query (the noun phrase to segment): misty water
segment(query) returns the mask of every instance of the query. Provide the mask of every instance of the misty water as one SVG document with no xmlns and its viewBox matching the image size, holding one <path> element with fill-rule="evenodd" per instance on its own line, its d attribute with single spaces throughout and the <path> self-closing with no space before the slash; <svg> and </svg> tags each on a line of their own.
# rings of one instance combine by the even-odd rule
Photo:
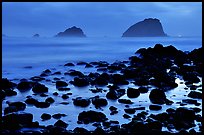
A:
<svg viewBox="0 0 204 135">
<path fill-rule="evenodd" d="M 91 86 L 79 88 L 69 84 L 70 91 L 72 94 L 69 99 L 63 100 L 61 97 L 62 94 L 68 92 L 59 92 L 56 88 L 53 79 L 54 77 L 63 78 L 64 81 L 68 82 L 74 79 L 69 76 L 64 76 L 63 73 L 71 69 L 79 70 L 85 74 L 89 74 L 91 72 L 97 72 L 95 68 L 84 68 L 84 65 L 77 65 L 73 67 L 64 67 L 63 65 L 68 62 L 76 63 L 82 61 L 86 62 L 105 61 L 112 63 L 116 61 L 123 61 L 128 60 L 129 57 L 135 55 L 134 53 L 140 48 L 154 47 L 155 44 L 159 43 L 165 46 L 172 45 L 183 51 L 191 51 L 202 46 L 202 37 L 174 37 L 152 38 L 111 38 L 107 37 L 101 38 L 31 38 L 3 37 L 2 44 L 2 78 L 7 78 L 12 81 L 18 83 L 20 79 L 24 78 L 28 79 L 34 76 L 39 76 L 44 69 L 49 69 L 53 72 L 60 71 L 62 75 L 56 75 L 48 76 L 46 81 L 42 81 L 49 89 L 48 95 L 53 97 L 55 101 L 49 108 L 42 109 L 31 106 L 27 106 L 25 112 L 33 113 L 34 117 L 34 121 L 38 121 L 42 125 L 54 124 L 57 120 L 53 118 L 47 121 L 42 121 L 40 117 L 42 113 L 50 113 L 48 114 L 63 113 L 67 115 L 61 119 L 70 125 L 66 129 L 72 130 L 76 127 L 83 127 L 89 130 L 93 130 L 96 128 L 90 124 L 77 124 L 77 117 L 79 113 L 85 110 L 94 110 L 104 112 L 110 120 L 118 120 L 121 124 L 130 122 L 132 119 L 124 119 L 123 117 L 125 105 L 121 104 L 116 101 L 108 100 L 108 106 L 97 109 L 91 104 L 88 108 L 83 108 L 74 106 L 71 99 L 79 96 L 88 98 L 98 95 L 104 98 L 107 92 L 101 93 L 93 93 L 88 89 L 94 89 L 95 87 Z M 175 102 L 171 107 L 167 105 L 162 105 L 162 110 L 158 111 L 151 111 L 151 113 L 159 114 L 170 107 L 175 108 L 180 107 L 176 102 L 181 102 L 182 99 L 191 99 L 186 96 L 191 90 L 184 90 L 186 84 L 181 84 L 181 82 L 185 82 L 181 79 L 175 79 L 179 86 L 171 91 L 166 92 L 167 97 Z M 144 106 L 148 112 L 149 110 L 148 106 L 152 103 L 149 100 L 149 93 L 142 94 L 137 98 L 131 99 L 134 103 L 131 107 L 139 107 Z M 18 92 L 17 96 L 6 97 L 2 104 L 2 114 L 5 107 L 7 107 L 6 101 L 25 101 L 26 96 L 34 94 L 30 91 L 22 93 L 17 90 L 14 90 Z M 109 108 L 111 105 L 116 106 L 119 111 L 117 115 L 110 115 L 110 111 Z M 138 88 L 132 82 L 128 85 L 120 87 L 123 88 L 133 87 Z M 43 101 L 47 98 L 36 95 L 35 96 L 39 101 Z M 57 91 L 60 96 L 53 96 L 52 93 Z M 202 109 L 202 100 L 198 98 L 198 103 L 201 103 L 200 109 Z M 60 103 L 67 101 L 69 105 L 64 105 Z M 100 87 L 107 91 L 108 87 Z M 195 105 L 186 105 L 189 107 L 195 107 Z M 127 98 L 126 93 L 122 98 Z M 198 131 L 198 126 L 194 128 Z M 198 114 L 202 115 L 202 111 Z M 137 111 L 136 114 L 140 112 L 142 111 Z M 200 85 L 200 83 L 194 85 Z M 200 86 L 198 89 L 202 89 Z"/>
</svg>

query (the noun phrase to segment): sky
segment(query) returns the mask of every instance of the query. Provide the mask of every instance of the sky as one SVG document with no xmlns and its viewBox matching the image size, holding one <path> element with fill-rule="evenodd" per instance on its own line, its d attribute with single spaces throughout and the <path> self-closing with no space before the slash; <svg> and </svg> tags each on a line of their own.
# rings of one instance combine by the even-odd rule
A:
<svg viewBox="0 0 204 135">
<path fill-rule="evenodd" d="M 121 37 L 123 33 L 132 25 L 147 18 L 155 18 L 159 19 L 162 24 L 165 33 L 171 36 L 176 36 L 180 35 L 185 36 L 202 36 L 202 2 L 2 2 L 2 34 L 9 36 L 23 36 L 30 37 L 37 33 L 44 37 L 52 37 L 58 33 L 63 31 L 73 26 L 80 27 L 88 37 L 102 37 L 106 36 L 111 37 Z"/>
</svg>

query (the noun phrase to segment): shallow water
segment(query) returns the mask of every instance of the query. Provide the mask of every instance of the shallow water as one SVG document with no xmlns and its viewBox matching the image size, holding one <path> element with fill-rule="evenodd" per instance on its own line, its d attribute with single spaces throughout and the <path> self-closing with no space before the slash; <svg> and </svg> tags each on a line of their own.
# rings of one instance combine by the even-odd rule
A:
<svg viewBox="0 0 204 135">
<path fill-rule="evenodd" d="M 26 78 L 28 79 L 33 76 L 39 75 L 44 69 L 50 69 L 52 72 L 61 71 L 62 75 L 52 75 L 47 77 L 47 80 L 40 82 L 48 87 L 49 87 L 48 97 L 54 97 L 55 102 L 48 108 L 42 109 L 31 106 L 27 106 L 24 112 L 29 112 L 34 114 L 34 121 L 38 121 L 42 125 L 53 125 L 57 120 L 52 118 L 46 121 L 42 121 L 40 117 L 42 113 L 48 113 L 52 115 L 58 113 L 63 113 L 67 115 L 66 117 L 62 117 L 61 119 L 70 125 L 66 128 L 71 131 L 76 127 L 82 127 L 93 131 L 96 127 L 92 126 L 92 124 L 77 124 L 78 114 L 83 111 L 94 110 L 103 112 L 111 120 L 119 120 L 120 125 L 131 121 L 131 119 L 124 119 L 123 117 L 125 105 L 120 103 L 116 100 L 108 100 L 108 105 L 97 110 L 91 103 L 87 108 L 77 107 L 73 105 L 72 99 L 80 96 L 90 98 L 98 95 L 101 97 L 105 97 L 107 91 L 103 91 L 102 93 L 92 93 L 89 89 L 97 87 L 93 86 L 89 86 L 80 88 L 69 84 L 70 91 L 57 91 L 53 77 L 57 77 L 66 82 L 72 81 L 73 77 L 69 76 L 64 76 L 63 74 L 67 71 L 71 69 L 79 70 L 85 74 L 89 74 L 91 72 L 96 72 L 96 68 L 84 68 L 84 65 L 77 65 L 73 67 L 64 67 L 63 65 L 67 62 L 72 62 L 75 64 L 79 61 L 91 62 L 96 61 L 107 61 L 111 63 L 117 60 L 121 61 L 126 60 L 135 53 L 135 51 L 142 47 L 153 47 L 156 43 L 160 43 L 166 46 L 172 44 L 178 49 L 185 51 L 190 51 L 196 48 L 200 48 L 202 46 L 202 42 L 201 38 L 127 38 L 82 38 L 84 39 L 76 38 L 71 39 L 51 38 L 7 38 L 3 38 L 3 54 L 2 58 L 3 62 L 2 72 L 3 78 L 11 79 L 14 82 L 18 83 L 19 79 Z M 180 85 L 176 88 L 166 92 L 167 99 L 174 101 L 174 105 L 162 105 L 162 110 L 158 111 L 150 111 L 149 106 L 151 103 L 149 99 L 149 93 L 154 87 L 150 86 L 149 92 L 141 95 L 137 98 L 130 98 L 134 103 L 129 108 L 140 107 L 145 107 L 145 110 L 137 110 L 135 114 L 130 114 L 131 118 L 138 113 L 144 111 L 149 112 L 149 114 L 157 114 L 166 111 L 169 107 L 174 108 L 180 107 L 181 105 L 175 102 L 181 102 L 184 99 L 191 99 L 186 96 L 191 90 L 185 90 L 185 84 L 179 84 L 184 81 L 181 79 L 176 79 L 176 83 Z M 18 92 L 17 96 L 6 97 L 2 104 L 2 115 L 4 109 L 7 105 L 6 101 L 12 102 L 13 101 L 26 101 L 26 96 L 31 95 L 39 101 L 44 101 L 47 97 L 41 97 L 38 95 L 33 95 L 33 91 L 24 92 L 20 92 L 16 89 L 14 90 Z M 114 106 L 118 108 L 118 114 L 114 115 L 110 115 L 109 106 Z M 130 84 L 121 86 L 121 88 L 127 89 L 129 87 L 138 88 L 130 80 Z M 198 103 L 201 103 L 201 106 L 187 105 L 184 107 L 198 107 L 202 110 L 202 99 L 198 99 Z M 69 92 L 73 93 L 65 100 L 61 98 L 62 94 L 69 93 Z M 60 94 L 57 96 L 53 96 L 52 93 L 56 91 Z M 126 94 L 119 99 L 129 99 Z M 104 90 L 108 90 L 108 87 L 98 87 Z M 67 102 L 70 104 L 64 105 L 59 103 Z M 31 66 L 33 68 L 24 68 L 27 66 Z M 194 129 L 198 130 L 198 124 Z M 202 111 L 198 114 L 202 115 Z M 202 87 L 197 88 L 202 90 Z M 167 130 L 164 127 L 163 130 Z M 195 85 L 200 85 L 200 83 Z"/>
</svg>

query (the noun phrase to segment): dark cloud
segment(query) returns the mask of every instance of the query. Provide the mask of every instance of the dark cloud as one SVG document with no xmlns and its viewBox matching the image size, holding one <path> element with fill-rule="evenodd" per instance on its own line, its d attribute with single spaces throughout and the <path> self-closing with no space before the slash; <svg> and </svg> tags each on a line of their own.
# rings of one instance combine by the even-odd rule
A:
<svg viewBox="0 0 204 135">
<path fill-rule="evenodd" d="M 121 36 L 124 31 L 131 25 L 146 18 L 152 17 L 160 19 L 163 25 L 165 32 L 171 35 L 178 35 L 178 34 L 190 36 L 201 35 L 202 33 L 202 3 L 194 2 L 179 2 L 174 3 L 172 2 L 105 2 L 58 2 L 60 3 L 52 2 L 11 2 L 3 2 L 3 10 L 2 15 L 3 19 L 2 21 L 3 33 L 7 35 L 18 36 L 30 36 L 35 33 L 46 36 L 53 36 L 60 31 L 62 31 L 69 27 L 75 25 L 82 28 L 87 36 L 103 36 L 105 35 L 110 36 L 117 37 Z"/>
</svg>

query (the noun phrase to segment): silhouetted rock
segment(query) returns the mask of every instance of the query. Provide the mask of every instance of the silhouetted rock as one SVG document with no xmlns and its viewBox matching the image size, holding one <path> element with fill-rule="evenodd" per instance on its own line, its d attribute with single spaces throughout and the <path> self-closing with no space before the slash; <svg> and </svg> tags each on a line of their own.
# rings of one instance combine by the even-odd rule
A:
<svg viewBox="0 0 204 135">
<path fill-rule="evenodd" d="M 67 128 L 68 124 L 61 120 L 59 120 L 53 125 L 55 126 L 65 128 Z"/>
<path fill-rule="evenodd" d="M 96 108 L 103 106 L 106 106 L 108 103 L 106 99 L 104 98 L 99 98 L 99 96 L 97 96 L 92 99 L 92 104 L 95 105 Z"/>
<path fill-rule="evenodd" d="M 135 24 L 130 27 L 123 33 L 122 37 L 165 37 L 168 35 L 164 33 L 162 25 L 158 19 L 148 18 L 150 19 L 146 19 Z"/>
<path fill-rule="evenodd" d="M 39 83 L 37 83 L 33 86 L 32 91 L 35 93 L 41 93 L 48 92 L 48 88 L 44 85 Z"/>
<path fill-rule="evenodd" d="M 47 120 L 51 119 L 51 115 L 46 113 L 43 113 L 41 116 L 42 121 L 43 120 Z"/>
<path fill-rule="evenodd" d="M 81 28 L 78 28 L 75 26 L 72 27 L 67 29 L 63 32 L 59 32 L 56 36 L 57 37 L 86 37 L 86 36 L 82 30 Z"/>
<path fill-rule="evenodd" d="M 82 123 L 89 124 L 87 123 L 98 122 L 102 122 L 107 120 L 106 115 L 101 112 L 98 112 L 90 110 L 91 111 L 85 111 L 81 112 L 78 116 L 78 121 Z"/>
<path fill-rule="evenodd" d="M 188 95 L 188 97 L 195 98 L 202 99 L 202 93 L 194 91 L 191 91 Z"/>
<path fill-rule="evenodd" d="M 86 107 L 90 105 L 91 101 L 90 103 L 90 99 L 86 99 L 81 97 L 77 97 L 76 99 L 73 99 L 73 104 L 76 106 Z"/>
<path fill-rule="evenodd" d="M 127 96 L 130 98 L 135 98 L 139 97 L 140 93 L 141 92 L 137 89 L 133 88 L 128 88 L 127 91 Z"/>
<path fill-rule="evenodd" d="M 38 34 L 34 34 L 33 37 L 36 37 L 34 38 L 39 37 L 41 36 Z"/>
</svg>

